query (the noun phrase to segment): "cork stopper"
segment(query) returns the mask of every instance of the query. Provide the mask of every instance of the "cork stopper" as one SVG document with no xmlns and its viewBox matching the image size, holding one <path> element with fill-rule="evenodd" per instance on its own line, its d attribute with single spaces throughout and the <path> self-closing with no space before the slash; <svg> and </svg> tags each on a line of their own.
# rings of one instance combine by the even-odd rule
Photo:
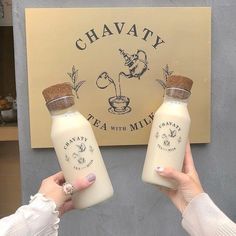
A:
<svg viewBox="0 0 236 236">
<path fill-rule="evenodd" d="M 193 81 L 189 78 L 183 76 L 177 75 L 172 75 L 167 78 L 166 87 L 166 94 L 175 98 L 183 99 L 187 99 L 190 95 L 192 93 L 190 93 L 193 83 Z"/>
<path fill-rule="evenodd" d="M 47 88 L 42 91 L 42 93 L 46 102 L 46 105 L 49 110 L 52 111 L 65 109 L 73 105 L 74 105 L 74 99 L 71 86 L 70 83 L 59 83 L 61 84 L 56 84 Z"/>
<path fill-rule="evenodd" d="M 169 88 L 178 88 L 183 89 L 188 91 L 192 91 L 191 90 L 193 84 L 193 81 L 190 79 L 186 77 L 178 75 L 171 75 L 173 76 L 169 76 L 167 79 L 166 87 Z"/>
</svg>

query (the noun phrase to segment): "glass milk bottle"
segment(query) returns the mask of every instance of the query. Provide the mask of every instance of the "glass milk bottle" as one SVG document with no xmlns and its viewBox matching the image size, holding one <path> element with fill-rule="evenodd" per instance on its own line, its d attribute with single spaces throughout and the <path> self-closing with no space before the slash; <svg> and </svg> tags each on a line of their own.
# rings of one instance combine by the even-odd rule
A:
<svg viewBox="0 0 236 236">
<path fill-rule="evenodd" d="M 75 207 L 81 209 L 97 204 L 109 198 L 113 195 L 113 188 L 104 163 L 90 123 L 74 108 L 74 98 L 72 92 L 71 85 L 68 83 L 63 83 L 61 84 L 57 84 L 47 88 L 43 91 L 43 95 L 46 101 L 46 105 L 51 115 L 52 120 L 51 133 L 51 139 L 57 155 L 60 166 L 67 182 L 72 183 L 78 178 L 87 176 L 88 174 L 93 173 L 96 175 L 96 182 L 88 188 L 72 195 L 72 199 Z"/>
<path fill-rule="evenodd" d="M 155 113 L 150 135 L 142 176 L 142 180 L 145 182 L 162 186 L 169 188 L 175 189 L 176 187 L 175 183 L 157 174 L 155 170 L 156 167 L 171 167 L 179 171 L 182 171 L 182 167 L 185 154 L 185 150 L 188 139 L 190 124 L 191 121 L 187 107 L 188 99 L 191 93 L 190 92 L 193 82 L 191 79 L 181 76 L 174 75 L 167 78 L 164 101 L 163 103 Z"/>
</svg>

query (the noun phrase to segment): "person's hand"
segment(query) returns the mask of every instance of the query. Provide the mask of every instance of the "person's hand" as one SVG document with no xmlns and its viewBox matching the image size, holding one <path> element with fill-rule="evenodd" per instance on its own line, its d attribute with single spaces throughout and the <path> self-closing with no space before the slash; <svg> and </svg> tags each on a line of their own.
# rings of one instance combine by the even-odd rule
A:
<svg viewBox="0 0 236 236">
<path fill-rule="evenodd" d="M 61 215 L 68 211 L 74 209 L 73 204 L 71 199 L 71 195 L 67 195 L 63 190 L 62 184 L 66 182 L 65 181 L 64 176 L 62 172 L 59 172 L 43 180 L 39 190 L 38 192 L 44 195 L 45 197 L 54 201 L 60 214 Z M 74 188 L 73 193 L 79 191 L 88 187 L 95 182 L 96 178 L 95 174 L 90 174 L 84 178 L 76 180 L 74 183 L 70 183 L 72 184 Z"/>
<path fill-rule="evenodd" d="M 175 170 L 172 168 L 167 167 L 165 168 L 161 167 L 157 167 L 156 170 L 159 175 L 163 177 L 168 178 L 171 180 L 174 180 L 177 184 L 177 189 L 175 190 L 168 189 L 160 186 L 160 190 L 166 194 L 181 213 L 183 213 L 184 210 L 190 201 L 196 196 L 204 191 L 202 187 L 196 170 L 194 164 L 191 151 L 190 144 L 188 143 L 186 147 L 185 159 L 184 161 L 183 168 L 183 172 L 179 172 Z"/>
</svg>

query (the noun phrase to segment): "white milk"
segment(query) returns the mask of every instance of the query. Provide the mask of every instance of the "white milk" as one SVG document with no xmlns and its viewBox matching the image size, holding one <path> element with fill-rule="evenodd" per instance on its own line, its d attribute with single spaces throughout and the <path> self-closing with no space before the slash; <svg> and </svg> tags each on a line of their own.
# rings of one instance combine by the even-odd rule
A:
<svg viewBox="0 0 236 236">
<path fill-rule="evenodd" d="M 73 194 L 72 199 L 75 207 L 80 209 L 92 206 L 109 198 L 113 195 L 113 188 L 105 166 L 98 146 L 92 129 L 90 123 L 77 111 L 73 110 L 73 108 L 68 108 L 66 113 L 52 113 L 52 119 L 51 138 L 62 170 L 66 180 L 70 183 L 72 183 L 80 177 L 84 177 L 93 172 L 96 176 L 96 181 L 90 187 L 75 194 Z"/>
<path fill-rule="evenodd" d="M 166 95 L 163 103 L 156 112 L 154 118 L 150 135 L 145 162 L 142 175 L 142 180 L 149 183 L 158 185 L 174 189 L 176 188 L 176 184 L 172 181 L 158 175 L 155 170 L 156 167 L 171 167 L 179 171 L 182 171 L 182 167 L 185 154 L 186 145 L 188 140 L 188 136 L 190 127 L 190 118 L 189 113 L 187 107 L 187 99 L 176 98 Z M 177 93 L 186 93 L 191 94 L 187 91 L 178 89 Z"/>
</svg>

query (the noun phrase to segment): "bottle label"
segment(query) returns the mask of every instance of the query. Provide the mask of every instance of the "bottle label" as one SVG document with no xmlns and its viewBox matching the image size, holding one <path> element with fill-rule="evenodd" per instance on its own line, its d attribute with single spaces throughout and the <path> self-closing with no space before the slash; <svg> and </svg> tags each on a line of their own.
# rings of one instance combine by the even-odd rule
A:
<svg viewBox="0 0 236 236">
<path fill-rule="evenodd" d="M 94 162 L 93 157 L 94 149 L 92 145 L 89 142 L 88 138 L 87 138 L 83 136 L 77 136 L 71 138 L 65 142 L 64 147 L 65 155 L 64 153 L 65 161 L 72 165 L 75 170 L 81 170 L 90 167 L 93 163 Z"/>
<path fill-rule="evenodd" d="M 182 141 L 181 130 L 182 132 L 181 126 L 176 123 L 172 121 L 163 121 L 159 123 L 156 125 L 157 129 L 155 133 L 155 137 L 157 140 L 157 147 L 162 150 L 164 151 L 171 152 L 175 151 L 181 143 Z"/>
</svg>

